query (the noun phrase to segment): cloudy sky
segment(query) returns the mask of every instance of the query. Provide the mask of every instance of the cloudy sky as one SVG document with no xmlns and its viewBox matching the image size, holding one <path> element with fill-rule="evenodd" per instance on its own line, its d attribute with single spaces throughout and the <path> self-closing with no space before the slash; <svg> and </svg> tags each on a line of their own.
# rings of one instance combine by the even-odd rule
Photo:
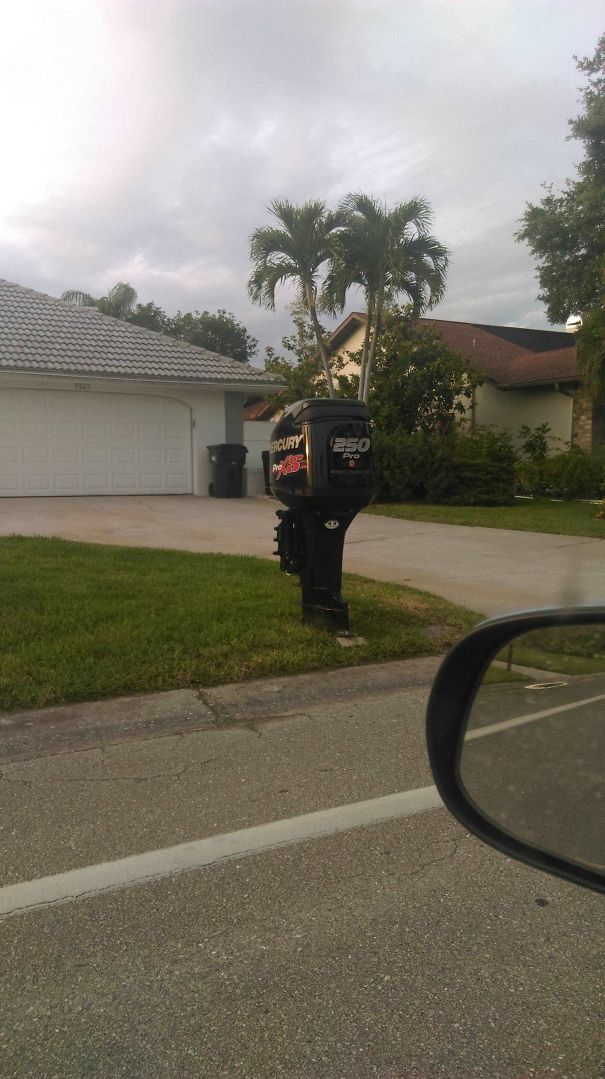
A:
<svg viewBox="0 0 605 1079">
<path fill-rule="evenodd" d="M 143 302 L 154 300 L 169 311 L 226 307 L 261 341 L 276 344 L 289 325 L 287 292 L 282 292 L 276 314 L 255 308 L 246 297 L 250 231 L 267 221 L 266 206 L 277 195 L 296 201 L 320 197 L 333 206 L 347 191 L 365 191 L 392 204 L 418 193 L 428 198 L 435 212 L 434 232 L 452 251 L 448 290 L 436 317 L 537 327 L 546 326 L 529 253 L 513 236 L 526 201 L 540 199 L 542 181 L 564 182 L 580 155 L 579 145 L 565 141 L 568 118 L 577 114 L 581 78 L 572 56 L 591 54 L 604 27 L 603 0 L 292 0 L 24 0 L 4 7 L 0 54 L 2 165 L 0 172 L 0 276 L 55 295 L 72 286 L 100 295 L 117 280 L 131 281 Z"/>
</svg>

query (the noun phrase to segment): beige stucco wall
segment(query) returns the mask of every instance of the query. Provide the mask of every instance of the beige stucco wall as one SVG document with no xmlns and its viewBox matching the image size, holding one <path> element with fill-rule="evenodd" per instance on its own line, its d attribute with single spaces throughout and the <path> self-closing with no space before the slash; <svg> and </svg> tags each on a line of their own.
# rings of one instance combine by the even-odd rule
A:
<svg viewBox="0 0 605 1079">
<path fill-rule="evenodd" d="M 525 424 L 532 428 L 546 422 L 550 425 L 553 437 L 564 443 L 571 442 L 572 435 L 573 397 L 550 387 L 539 387 L 523 389 L 501 390 L 490 383 L 485 382 L 475 390 L 475 422 L 480 425 L 497 427 L 507 429 L 516 439 L 520 427 Z M 565 449 L 563 444 L 554 444 L 553 451 Z M 467 414 L 470 420 L 471 412 L 469 407 Z"/>
<path fill-rule="evenodd" d="M 104 393 L 126 393 L 144 396 L 151 395 L 180 400 L 192 410 L 192 459 L 193 493 L 207 497 L 211 474 L 207 446 L 226 442 L 224 390 L 213 387 L 190 385 L 183 383 L 167 383 L 147 382 L 137 379 L 119 380 L 62 375 L 44 376 L 1 372 L 0 377 L 0 394 L 3 387 L 72 391 L 79 393 L 91 392 Z"/>
<path fill-rule="evenodd" d="M 359 365 L 349 359 L 351 355 L 362 349 L 364 340 L 365 326 L 360 326 L 347 340 L 345 344 L 334 351 L 334 356 L 345 361 L 343 368 L 337 374 L 349 375 L 359 373 Z"/>
</svg>

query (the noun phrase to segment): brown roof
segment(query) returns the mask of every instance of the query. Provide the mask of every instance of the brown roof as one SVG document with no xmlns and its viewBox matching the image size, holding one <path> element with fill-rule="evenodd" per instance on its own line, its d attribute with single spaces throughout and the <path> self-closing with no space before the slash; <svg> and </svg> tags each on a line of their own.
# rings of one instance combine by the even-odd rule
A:
<svg viewBox="0 0 605 1079">
<path fill-rule="evenodd" d="M 245 421 L 267 421 L 272 419 L 276 411 L 276 404 L 270 404 L 265 400 L 261 400 L 254 403 L 245 405 L 243 411 L 243 417 Z"/>
<path fill-rule="evenodd" d="M 560 382 L 578 382 L 578 375 L 575 343 L 567 332 L 508 327 L 425 318 L 417 320 L 420 325 L 433 327 L 440 335 L 449 348 L 463 356 L 467 363 L 482 376 L 503 389 Z M 364 312 L 353 312 L 331 333 L 330 342 L 334 349 L 339 347 L 366 321 Z"/>
<path fill-rule="evenodd" d="M 578 382 L 577 357 L 575 345 L 567 348 L 533 354 L 529 360 L 526 356 L 518 356 L 513 359 L 507 371 L 502 376 L 498 384 L 503 388 L 530 385 L 549 384 L 561 382 Z"/>
</svg>

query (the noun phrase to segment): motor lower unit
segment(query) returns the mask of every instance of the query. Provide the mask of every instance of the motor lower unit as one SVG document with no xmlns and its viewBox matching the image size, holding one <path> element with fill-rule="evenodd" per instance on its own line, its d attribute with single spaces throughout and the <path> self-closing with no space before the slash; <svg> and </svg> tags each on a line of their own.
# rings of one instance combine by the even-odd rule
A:
<svg viewBox="0 0 605 1079">
<path fill-rule="evenodd" d="M 350 630 L 348 606 L 341 597 L 343 547 L 346 531 L 357 513 L 373 499 L 374 489 L 370 428 L 367 408 L 361 401 L 342 399 L 311 399 L 297 402 L 289 407 L 273 431 L 269 461 L 271 492 L 289 508 L 277 511 L 279 522 L 276 528 L 277 550 L 281 569 L 288 574 L 299 574 L 301 583 L 303 621 L 319 623 L 343 632 Z"/>
</svg>

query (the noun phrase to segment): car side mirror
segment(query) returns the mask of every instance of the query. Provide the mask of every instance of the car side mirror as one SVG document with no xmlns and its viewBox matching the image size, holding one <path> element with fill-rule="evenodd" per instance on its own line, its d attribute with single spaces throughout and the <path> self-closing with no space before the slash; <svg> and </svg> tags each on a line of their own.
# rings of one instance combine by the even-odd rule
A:
<svg viewBox="0 0 605 1079">
<path fill-rule="evenodd" d="M 444 661 L 435 680 L 428 704 L 427 737 L 430 761 L 437 787 L 447 808 L 478 838 L 516 859 L 593 890 L 605 892 L 605 607 L 536 611 L 494 619 L 480 625 L 453 648 Z"/>
</svg>

